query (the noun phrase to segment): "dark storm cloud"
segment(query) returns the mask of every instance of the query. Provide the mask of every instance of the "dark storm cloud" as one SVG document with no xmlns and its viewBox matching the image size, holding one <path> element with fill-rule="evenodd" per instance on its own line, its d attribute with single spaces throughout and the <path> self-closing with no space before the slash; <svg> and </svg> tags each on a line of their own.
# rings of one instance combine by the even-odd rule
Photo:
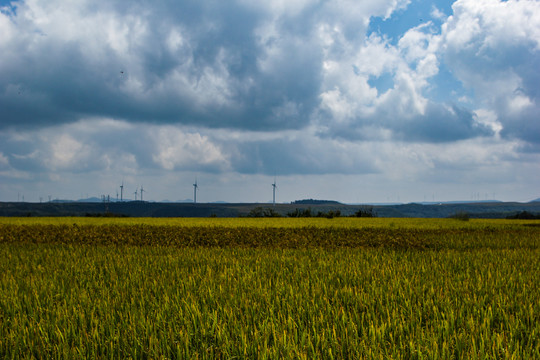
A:
<svg viewBox="0 0 540 360">
<path fill-rule="evenodd" d="M 412 142 L 422 142 L 439 143 L 452 142 L 471 138 L 494 135 L 493 129 L 477 121 L 473 112 L 457 105 L 445 106 L 436 103 L 428 102 L 424 114 L 416 114 L 412 116 L 396 116 L 392 109 L 383 109 L 374 116 L 368 117 L 358 117 L 346 123 L 328 128 L 320 132 L 320 136 L 327 137 L 339 137 L 350 141 L 359 140 L 371 141 L 386 137 L 389 140 Z M 331 116 L 322 112 L 321 116 Z"/>
<path fill-rule="evenodd" d="M 495 135 L 492 129 L 475 121 L 474 114 L 470 111 L 456 105 L 450 107 L 446 107 L 433 103 L 429 103 L 423 116 L 416 117 L 409 121 L 405 120 L 396 124 L 394 129 L 397 138 L 408 141 L 431 142 L 450 142 L 462 140 L 474 137 L 487 136 Z"/>
<path fill-rule="evenodd" d="M 501 133 L 501 135 L 511 138 L 516 138 L 525 140 L 525 141 L 536 145 L 530 148 L 540 148 L 540 106 L 531 105 L 526 109 L 518 114 L 508 114 L 504 119 L 505 126 Z"/>
<path fill-rule="evenodd" d="M 307 139 L 280 139 L 241 143 L 235 145 L 235 150 L 232 154 L 232 165 L 238 172 L 248 174 L 286 175 L 297 174 L 365 174 L 378 172 L 371 159 L 370 154 L 366 151 L 351 149 L 334 142 L 321 140 L 315 141 Z"/>
<path fill-rule="evenodd" d="M 369 16 L 388 14 L 408 2 L 367 2 L 328 1 L 261 4 L 236 1 L 158 1 L 150 3 L 142 1 L 117 1 L 17 3 L 13 11 L 4 10 L 0 24 L 4 33 L 0 43 L 0 129 L 41 128 L 93 118 L 112 118 L 132 122 L 271 132 L 288 129 L 301 129 L 318 122 L 325 126 L 320 135 L 358 140 L 394 139 L 402 141 L 445 142 L 492 135 L 493 131 L 477 122 L 472 111 L 456 106 L 448 107 L 424 98 L 426 83 L 438 72 L 439 59 L 444 59 L 454 73 L 483 99 L 496 84 L 489 81 L 501 74 L 513 73 L 518 80 L 511 93 L 522 92 L 533 105 L 513 113 L 501 99 L 510 97 L 506 91 L 497 98 L 485 101 L 496 113 L 503 126 L 502 135 L 532 141 L 539 141 L 533 134 L 537 127 L 539 76 L 535 65 L 538 60 L 537 39 L 521 39 L 513 42 L 491 36 L 489 21 L 468 39 L 458 28 L 467 28 L 468 14 L 480 10 L 470 1 L 455 3 L 462 10 L 452 17 L 441 35 L 417 29 L 402 37 L 401 50 L 381 39 L 379 48 L 365 38 Z M 390 71 L 398 81 L 398 73 L 412 78 L 395 86 L 387 100 L 381 101 L 383 94 L 371 98 L 369 80 L 363 88 L 360 83 L 382 72 Z M 353 113 L 345 122 L 322 106 L 321 97 L 339 88 L 348 103 L 343 113 Z M 427 59 L 428 67 L 417 67 Z M 362 51 L 370 46 L 378 51 Z"/>
<path fill-rule="evenodd" d="M 18 19 L 28 8 L 21 4 L 17 15 L 11 14 L 12 25 L 27 33 L 13 35 L 12 57 L 3 55 L 5 61 L 0 66 L 0 106 L 3 110 L 1 127 L 40 126 L 69 122 L 81 117 L 106 116 L 136 121 L 190 124 L 213 127 L 256 129 L 298 128 L 306 124 L 312 109 L 316 106 L 320 67 L 317 50 L 307 42 L 288 32 L 289 24 L 301 21 L 295 18 L 288 19 L 279 25 L 279 37 L 269 37 L 264 44 L 256 32 L 268 15 L 234 3 L 188 1 L 175 4 L 161 1 L 148 8 L 146 2 L 124 2 L 100 3 L 86 8 L 85 18 L 101 17 L 117 23 L 118 27 L 128 29 L 129 34 L 117 41 L 128 43 L 124 50 L 118 51 L 104 33 L 91 29 L 77 37 L 65 39 L 47 33 L 47 27 L 32 23 L 22 29 Z M 173 30 L 183 39 L 175 50 L 168 42 Z M 271 68 L 267 70 L 261 68 L 260 61 L 271 62 Z M 267 46 L 278 51 L 278 55 L 266 54 Z M 96 20 L 90 22 L 94 26 L 106 25 Z M 140 26 L 145 29 L 137 36 Z"/>
</svg>

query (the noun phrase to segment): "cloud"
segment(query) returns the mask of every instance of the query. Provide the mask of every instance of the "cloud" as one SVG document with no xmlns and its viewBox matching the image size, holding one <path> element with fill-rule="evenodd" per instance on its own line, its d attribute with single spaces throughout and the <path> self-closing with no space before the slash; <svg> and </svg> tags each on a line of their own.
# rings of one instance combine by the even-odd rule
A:
<svg viewBox="0 0 540 360">
<path fill-rule="evenodd" d="M 342 174 L 366 174 L 380 171 L 374 163 L 370 153 L 369 148 L 366 144 L 359 144 L 327 139 L 320 139 L 310 134 L 299 133 L 289 138 L 270 139 L 261 141 L 246 141 L 229 145 L 234 148 L 232 160 L 232 165 L 237 172 L 251 174 L 285 175 L 302 174 L 327 174 L 331 173 Z"/>
<path fill-rule="evenodd" d="M 152 125 L 136 126 L 123 122 L 107 119 L 94 119 L 35 131 L 9 133 L 0 136 L 2 143 L 0 150 L 4 155 L 0 158 L 2 166 L 10 166 L 15 170 L 41 173 L 114 171 L 123 174 L 133 174 L 145 171 L 162 171 L 167 172 L 186 171 L 219 173 L 231 171 L 246 174 L 286 174 L 305 173 L 310 174 L 333 173 L 366 173 L 377 171 L 371 162 L 368 150 L 364 145 L 326 139 L 319 139 L 309 132 L 301 131 L 274 133 L 275 134 L 235 132 L 216 130 L 199 131 L 187 127 Z"/>
<path fill-rule="evenodd" d="M 6 35 L 0 42 L 3 62 L 0 66 L 0 78 L 6 86 L 0 90 L 0 105 L 5 111 L 1 127 L 40 127 L 77 121 L 81 118 L 108 117 L 129 121 L 268 131 L 303 128 L 309 124 L 320 103 L 321 88 L 325 92 L 323 64 L 333 61 L 344 63 L 338 57 L 360 46 L 371 16 L 388 16 L 397 9 L 404 8 L 409 1 L 366 1 L 361 3 L 344 0 L 280 2 L 268 4 L 201 2 L 172 6 L 166 1 L 157 2 L 150 8 L 143 2 L 106 2 L 102 1 L 67 3 L 58 0 L 45 3 L 30 1 L 16 2 L 16 11 L 1 13 L 0 23 Z M 322 28 L 327 33 L 325 38 L 320 37 Z"/>
<path fill-rule="evenodd" d="M 266 200 L 257 184 L 266 178 L 278 177 L 281 200 L 321 196 L 328 191 L 323 184 L 333 178 L 344 180 L 350 190 L 355 189 L 386 199 L 384 185 L 422 197 L 422 192 L 415 188 L 425 183 L 469 186 L 476 181 L 505 185 L 519 180 L 523 173 L 521 166 L 531 170 L 538 158 L 532 154 L 525 158 L 519 154 L 525 150 L 521 142 L 503 142 L 495 138 L 470 139 L 440 143 L 376 140 L 363 141 L 325 138 L 318 137 L 315 129 L 274 132 L 248 132 L 241 130 L 208 129 L 200 130 L 185 126 L 133 125 L 126 122 L 107 119 L 91 119 L 39 130 L 11 132 L 0 134 L 0 174 L 2 186 L 12 197 L 20 190 L 30 200 L 31 188 L 34 198 L 45 195 L 80 197 L 89 190 L 113 195 L 123 178 L 132 192 L 141 184 L 152 193 L 148 199 L 187 199 L 192 192 L 191 183 L 197 176 L 205 189 L 206 200 L 238 200 L 238 191 L 250 195 L 245 201 Z M 359 201 L 366 198 L 347 197 L 346 192 L 340 191 L 342 201 Z M 531 181 L 538 177 L 533 174 L 527 176 Z M 229 192 L 228 188 L 237 190 L 237 195 Z M 483 121 L 489 121 L 489 114 L 485 114 Z M 183 195 L 175 195 L 179 190 L 184 189 Z M 327 198 L 336 197 L 329 192 Z M 15 180 L 17 185 L 7 185 Z"/>
<path fill-rule="evenodd" d="M 442 29 L 444 56 L 445 61 L 464 85 L 473 90 L 482 108 L 489 108 L 496 114 L 497 120 L 502 126 L 501 135 L 536 143 L 540 141 L 540 120 L 538 116 L 540 112 L 540 73 L 536 64 L 540 63 L 540 4 L 536 1 L 483 1 L 460 0 L 453 4 L 454 15 L 450 16 Z"/>
<path fill-rule="evenodd" d="M 164 169 L 171 170 L 177 168 L 213 171 L 226 171 L 230 169 L 229 161 L 223 153 L 220 148 L 210 141 L 207 136 L 202 136 L 198 133 L 193 133 L 185 132 L 173 127 L 168 127 L 156 129 L 150 129 L 151 137 L 155 143 L 155 149 L 152 160 Z"/>
<path fill-rule="evenodd" d="M 432 18 L 440 20 L 445 20 L 447 16 L 446 14 L 434 5 L 432 5 L 432 9 L 430 14 L 432 17 Z"/>
<path fill-rule="evenodd" d="M 208 129 L 202 131 L 187 127 L 152 125 L 136 126 L 123 122 L 107 119 L 91 119 L 38 131 L 19 132 L 17 136 L 6 134 L 0 137 L 1 142 L 0 151 L 3 155 L 2 165 L 15 171 L 33 173 L 47 177 L 64 173 L 115 173 L 121 177 L 147 173 L 172 174 L 182 172 L 197 172 L 213 174 L 234 173 L 250 175 L 259 174 L 286 176 L 301 174 L 323 175 L 330 174 L 358 175 L 363 174 L 383 174 L 403 166 L 418 170 L 433 162 L 456 145 L 444 145 L 445 151 L 437 150 L 437 144 L 416 145 L 410 142 L 396 142 L 368 140 L 364 141 L 324 138 L 318 137 L 315 128 L 299 131 L 287 131 L 274 133 L 214 130 Z M 463 154 L 470 150 L 469 158 L 485 161 L 478 154 L 484 153 L 485 144 L 477 148 L 471 141 L 460 146 Z M 460 156 L 455 156 L 455 167 L 459 167 Z"/>
<path fill-rule="evenodd" d="M 420 132 L 422 141 L 449 141 L 491 134 L 474 123 L 474 110 L 436 102 L 428 97 L 437 86 L 433 81 L 443 62 L 482 102 L 480 108 L 496 109 L 503 136 L 516 136 L 531 141 L 529 126 L 535 131 L 539 76 L 536 67 L 539 46 L 538 7 L 537 2 L 457 1 L 441 32 L 430 22 L 411 27 L 394 46 L 382 35 L 372 34 L 366 37 L 367 27 L 372 17 L 388 18 L 397 10 L 406 8 L 410 1 L 363 1 L 329 0 L 316 2 L 301 1 L 258 3 L 241 1 L 225 4 L 218 2 L 189 3 L 172 7 L 165 1 L 156 2 L 150 9 L 141 1 L 131 2 L 129 6 L 122 2 L 15 2 L 13 10 L 5 7 L 0 16 L 2 61 L 0 65 L 0 104 L 3 110 L 1 128 L 41 127 L 93 118 L 109 117 L 126 121 L 265 131 L 305 128 L 316 123 L 327 136 L 355 136 L 364 140 L 366 135 L 417 141 Z M 387 78 L 387 87 L 379 88 L 373 83 Z M 441 17 L 441 12 L 432 6 L 431 15 Z"/>
<path fill-rule="evenodd" d="M 0 170 L 4 170 L 9 168 L 9 160 L 1 151 L 0 153 Z"/>
<path fill-rule="evenodd" d="M 440 104 L 428 99 L 425 94 L 431 86 L 430 79 L 438 73 L 441 36 L 432 33 L 429 23 L 408 30 L 401 38 L 397 46 L 393 46 L 385 39 L 375 34 L 371 35 L 360 49 L 356 49 L 347 56 L 325 63 L 325 81 L 322 87 L 328 89 L 321 94 L 321 104 L 318 115 L 321 136 L 336 136 L 349 139 L 376 140 L 378 139 L 431 142 L 447 142 L 482 136 L 493 136 L 492 129 L 478 122 L 473 111 L 456 105 Z M 386 75 L 391 78 L 391 84 L 388 89 L 381 91 L 370 81 Z"/>
<path fill-rule="evenodd" d="M 283 21 L 273 20 L 270 15 L 236 3 L 204 2 L 171 6 L 167 1 L 158 2 L 148 9 L 143 2 L 133 2 L 127 7 L 124 2 L 82 2 L 67 4 L 61 1 L 43 3 L 28 1 L 17 3 L 17 12 L 0 14 L 0 25 L 5 35 L 0 42 L 1 59 L 0 78 L 6 86 L 0 90 L 0 104 L 5 111 L 2 126 L 39 126 L 70 122 L 81 117 L 107 116 L 133 121 L 192 124 L 205 126 L 256 129 L 298 127 L 307 122 L 309 113 L 317 99 L 317 50 L 309 44 L 309 32 L 297 37 L 289 27 L 300 19 L 288 17 Z M 292 113 L 282 111 L 291 108 L 297 109 Z"/>
<path fill-rule="evenodd" d="M 174 184 L 181 173 L 191 178 L 198 173 L 225 179 L 273 176 L 293 177 L 308 174 L 329 179 L 334 174 L 392 181 L 427 179 L 442 183 L 439 173 L 454 181 L 497 176 L 496 162 L 513 173 L 534 163 L 540 148 L 539 94 L 540 74 L 540 5 L 537 1 L 458 0 L 450 7 L 437 8 L 430 3 L 401 0 L 302 0 L 258 2 L 244 0 L 168 2 L 84 0 L 75 2 L 26 0 L 13 2 L 0 10 L 0 177 L 8 182 L 18 178 L 36 182 L 82 180 L 91 174 L 101 177 L 106 187 L 124 176 L 135 184 L 135 178 L 150 175 L 163 184 Z M 418 22 L 418 14 L 429 20 Z M 381 25 L 375 32 L 371 24 Z"/>
</svg>

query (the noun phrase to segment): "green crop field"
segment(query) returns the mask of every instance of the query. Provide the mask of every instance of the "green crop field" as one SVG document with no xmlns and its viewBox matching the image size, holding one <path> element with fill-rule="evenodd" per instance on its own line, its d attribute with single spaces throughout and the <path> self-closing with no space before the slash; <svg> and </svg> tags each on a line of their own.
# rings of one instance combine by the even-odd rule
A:
<svg viewBox="0 0 540 360">
<path fill-rule="evenodd" d="M 38 358 L 235 359 L 321 358 L 330 359 L 540 359 L 540 221 L 424 219 L 166 219 L 0 218 L 0 359 Z"/>
</svg>

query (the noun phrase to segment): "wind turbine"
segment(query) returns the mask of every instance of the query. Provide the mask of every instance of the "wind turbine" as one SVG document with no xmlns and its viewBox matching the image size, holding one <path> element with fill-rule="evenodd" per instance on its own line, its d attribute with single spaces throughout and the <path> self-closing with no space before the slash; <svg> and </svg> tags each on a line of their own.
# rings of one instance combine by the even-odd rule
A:
<svg viewBox="0 0 540 360">
<path fill-rule="evenodd" d="M 122 183 L 120 187 L 121 192 L 120 195 L 120 200 L 122 203 L 123 199 L 123 187 L 124 189 L 123 180 Z"/>
<path fill-rule="evenodd" d="M 274 181 L 272 185 L 273 189 L 273 207 L 275 207 L 275 195 L 277 184 L 276 186 L 276 181 L 274 178 Z"/>
<path fill-rule="evenodd" d="M 137 199 L 138 189 L 136 189 L 134 193 L 135 197 L 135 201 L 137 201 Z"/>
<path fill-rule="evenodd" d="M 143 194 L 144 190 L 142 184 L 140 190 L 140 196 L 142 202 L 143 200 Z"/>
<path fill-rule="evenodd" d="M 193 185 L 194 187 L 194 204 L 196 204 L 196 200 L 197 190 L 198 188 L 197 179 Z"/>
</svg>

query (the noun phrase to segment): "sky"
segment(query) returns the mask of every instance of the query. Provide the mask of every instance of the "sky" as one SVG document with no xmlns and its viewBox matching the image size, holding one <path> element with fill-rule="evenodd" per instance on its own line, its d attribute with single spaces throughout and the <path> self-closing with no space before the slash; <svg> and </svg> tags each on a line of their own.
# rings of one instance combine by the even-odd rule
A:
<svg viewBox="0 0 540 360">
<path fill-rule="evenodd" d="M 155 201 L 193 199 L 193 182 L 199 184 L 198 202 L 271 202 L 273 181 L 277 181 L 276 202 L 313 198 L 353 203 L 476 200 L 527 201 L 540 198 L 540 0 L 456 0 L 277 0 L 269 1 L 247 0 L 130 0 L 0 0 L 0 201 L 40 201 L 107 196 L 116 199 L 124 183 L 123 199 L 131 199 L 144 187 L 144 200 Z"/>
</svg>

